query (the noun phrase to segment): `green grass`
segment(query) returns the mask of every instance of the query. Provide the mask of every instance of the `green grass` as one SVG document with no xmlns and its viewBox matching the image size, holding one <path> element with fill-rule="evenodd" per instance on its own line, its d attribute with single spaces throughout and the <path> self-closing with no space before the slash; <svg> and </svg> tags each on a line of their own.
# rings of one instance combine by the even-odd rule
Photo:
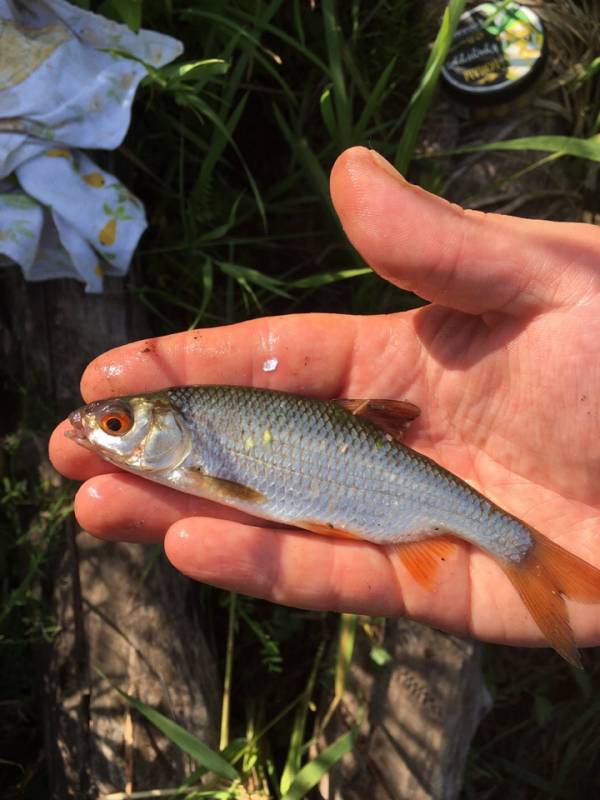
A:
<svg viewBox="0 0 600 800">
<path fill-rule="evenodd" d="M 583 652 L 585 671 L 581 672 L 539 650 L 517 650 L 501 647 L 487 647 L 485 653 L 483 669 L 487 684 L 494 700 L 494 706 L 481 724 L 471 749 L 465 784 L 464 798 L 483 800 L 499 797 L 497 786 L 501 784 L 504 795 L 516 800 L 535 797 L 561 800 L 590 799 L 597 796 L 600 788 L 597 754 L 600 738 L 597 722 L 600 712 L 600 658 L 597 651 Z"/>
<path fill-rule="evenodd" d="M 151 227 L 140 244 L 135 292 L 148 309 L 156 333 L 231 322 L 262 314 L 310 310 L 374 313 L 400 311 L 420 301 L 380 280 L 348 245 L 332 209 L 328 191 L 328 172 L 340 151 L 353 143 L 374 147 L 430 187 L 439 187 L 460 152 L 439 161 L 419 160 L 419 135 L 428 114 L 437 113 L 435 89 L 440 64 L 464 2 L 452 2 L 442 21 L 417 0 L 321 0 L 313 10 L 306 0 L 208 0 L 198 3 L 109 0 L 100 8 L 135 29 L 141 25 L 183 38 L 187 51 L 179 63 L 151 73 L 139 93 L 127 142 L 115 153 L 97 156 L 145 201 Z M 203 597 L 215 636 L 224 693 L 218 753 L 138 698 L 123 694 L 124 700 L 189 754 L 198 766 L 172 792 L 192 796 L 229 797 L 253 781 L 257 791 L 288 799 L 305 797 L 326 771 L 354 745 L 354 728 L 314 758 L 314 738 L 328 725 L 343 693 L 357 637 L 369 634 L 374 672 L 390 660 L 376 632 L 383 624 L 342 616 L 292 610 L 204 588 Z M 596 787 L 598 658 L 589 658 L 589 672 L 582 677 L 545 653 L 487 647 L 484 669 L 496 704 L 477 734 L 465 779 L 465 798 L 592 797 Z M 63 520 L 70 510 L 70 488 L 47 475 L 31 475 L 18 466 L 22 452 L 46 435 L 51 420 L 37 413 L 10 420 L 3 443 L 0 557 L 1 592 L 0 651 L 4 693 L 0 698 L 0 767 L 13 797 L 45 797 L 39 705 L 26 667 L 55 631 L 41 590 Z M 460 151 L 535 148 L 564 163 L 569 154 L 597 161 L 598 108 L 595 82 L 599 67 L 597 53 L 584 53 L 563 87 L 559 109 L 566 121 L 563 137 L 532 137 L 481 146 L 476 135 Z M 548 114 L 557 113 L 555 96 L 540 99 Z M 207 770 L 213 770 L 212 788 L 197 789 Z M 516 179 L 507 173 L 498 182 Z M 541 168 L 536 160 L 525 169 Z"/>
<path fill-rule="evenodd" d="M 41 679 L 34 668 L 41 653 L 48 647 L 57 631 L 56 622 L 51 614 L 46 598 L 46 577 L 60 550 L 65 521 L 72 512 L 72 486 L 59 480 L 46 461 L 37 467 L 37 453 L 44 448 L 53 422 L 47 418 L 47 409 L 30 376 L 31 387 L 29 392 L 0 368 L 0 382 L 3 398 L 3 417 L 0 429 L 0 782 L 5 789 L 7 798 L 24 796 L 43 797 L 45 792 L 41 707 Z"/>
<path fill-rule="evenodd" d="M 152 225 L 139 250 L 143 278 L 136 290 L 165 330 L 229 322 L 262 313 L 275 313 L 306 308 L 329 310 L 351 305 L 353 295 L 359 290 L 364 310 L 396 310 L 411 301 L 400 292 L 389 293 L 384 283 L 373 276 L 345 241 L 330 203 L 327 176 L 337 154 L 351 144 L 367 144 L 391 153 L 396 139 L 390 133 L 413 91 L 426 58 L 426 44 L 439 22 L 420 19 L 415 2 L 321 3 L 312 12 L 305 2 L 249 2 L 228 0 L 191 5 L 172 4 L 170 29 L 163 13 L 144 9 L 144 25 L 174 32 L 184 38 L 189 66 L 168 67 L 149 76 L 125 146 L 118 155 L 120 176 L 144 197 Z M 388 14 L 391 22 L 383 42 L 378 30 Z M 382 49 L 385 63 L 373 57 L 373 44 Z"/>
</svg>

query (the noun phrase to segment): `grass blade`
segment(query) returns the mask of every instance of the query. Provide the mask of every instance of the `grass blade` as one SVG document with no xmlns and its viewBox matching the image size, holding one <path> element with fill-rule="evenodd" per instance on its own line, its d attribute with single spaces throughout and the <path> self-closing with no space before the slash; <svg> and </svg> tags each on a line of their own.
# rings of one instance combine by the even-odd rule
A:
<svg viewBox="0 0 600 800">
<path fill-rule="evenodd" d="M 407 116 L 402 137 L 398 146 L 394 160 L 396 168 L 404 175 L 411 161 L 418 136 L 433 95 L 441 69 L 445 60 L 457 25 L 464 8 L 465 0 L 450 0 L 444 14 L 443 19 L 420 83 L 409 103 Z"/>
<path fill-rule="evenodd" d="M 304 749 L 304 733 L 309 706 L 314 689 L 318 669 L 324 649 L 325 642 L 321 642 L 316 654 L 302 700 L 297 709 L 292 727 L 289 749 L 285 765 L 280 782 L 280 790 L 283 796 L 290 790 L 296 778 L 301 772 L 300 766 Z"/>
<path fill-rule="evenodd" d="M 352 268 L 319 273 L 292 281 L 289 285 L 294 288 L 307 288 L 312 289 L 340 281 L 357 277 L 372 273 L 371 268 L 367 267 L 361 268 Z"/>
<path fill-rule="evenodd" d="M 354 614 L 341 614 L 335 667 L 334 690 L 334 696 L 320 724 L 320 732 L 324 731 L 341 701 L 346 688 L 347 678 L 354 651 L 358 617 Z"/>
<path fill-rule="evenodd" d="M 337 134 L 337 127 L 331 92 L 331 86 L 327 86 L 323 92 L 320 99 L 320 109 L 323 120 L 332 139 L 335 139 Z"/>
<path fill-rule="evenodd" d="M 274 115 L 290 147 L 302 165 L 307 175 L 318 193 L 337 221 L 337 217 L 331 205 L 328 177 L 323 168 L 319 160 L 311 148 L 306 139 L 297 137 L 288 124 L 277 105 L 273 106 Z"/>
<path fill-rule="evenodd" d="M 212 296 L 214 283 L 213 276 L 213 262 L 208 258 L 206 258 L 202 267 L 202 290 L 203 288 L 202 302 L 193 321 L 189 327 L 189 331 L 196 328 L 204 316 Z"/>
<path fill-rule="evenodd" d="M 341 699 L 345 690 L 348 672 L 352 659 L 356 637 L 357 621 L 357 614 L 342 614 L 340 622 L 339 648 L 336 666 L 335 683 L 335 695 Z"/>
<path fill-rule="evenodd" d="M 212 181 L 212 173 L 224 150 L 229 143 L 237 150 L 233 138 L 233 134 L 245 107 L 248 97 L 246 92 L 225 123 L 202 99 L 195 97 L 194 102 L 200 112 L 210 120 L 215 127 L 212 143 L 207 155 L 203 160 L 201 169 L 192 193 L 192 199 L 196 202 L 208 195 L 208 188 Z M 241 160 L 241 155 L 238 151 Z"/>
<path fill-rule="evenodd" d="M 240 776 L 235 768 L 224 759 L 221 755 L 184 728 L 140 700 L 128 694 L 112 683 L 100 669 L 95 668 L 99 675 L 109 682 L 114 689 L 132 706 L 177 746 L 202 766 L 221 777 L 231 780 L 239 780 Z"/>
<path fill-rule="evenodd" d="M 188 84 L 192 85 L 196 93 L 200 92 L 209 81 L 215 78 L 224 76 L 230 68 L 230 63 L 222 59 L 211 58 L 180 64 L 170 65 L 163 68 L 158 75 L 166 81 L 165 88 L 171 92 L 175 93 Z"/>
<path fill-rule="evenodd" d="M 229 599 L 228 628 L 226 651 L 225 673 L 224 678 L 222 706 L 220 733 L 220 741 L 219 746 L 221 751 L 225 749 L 229 743 L 229 734 L 230 714 L 234 643 L 236 620 L 237 594 L 233 592 L 229 592 Z"/>
<path fill-rule="evenodd" d="M 247 40 L 254 48 L 263 52 L 268 58 L 272 59 L 272 54 L 261 42 L 259 37 L 249 30 L 247 25 L 240 24 L 234 20 L 230 14 L 226 15 L 209 11 L 201 8 L 187 8 L 182 15 L 198 16 L 223 27 L 228 28 L 235 33 L 236 37 Z M 251 15 L 250 19 L 253 23 L 257 23 L 255 17 Z M 275 4 L 280 6 L 280 3 Z"/>
<path fill-rule="evenodd" d="M 546 135 L 520 138 L 459 148 L 445 152 L 444 155 L 451 155 L 464 153 L 497 150 L 513 151 L 518 150 L 531 150 L 540 151 L 562 155 L 568 155 L 597 162 L 600 162 L 600 133 L 585 139 L 573 137 Z"/>
<path fill-rule="evenodd" d="M 294 49 L 308 61 L 318 68 L 321 73 L 330 81 L 331 77 L 330 69 L 327 64 L 319 58 L 317 54 L 306 45 L 301 39 L 296 39 L 287 33 L 281 28 L 267 23 L 263 23 L 262 30 L 272 35 L 288 46 Z M 253 19 L 252 14 L 243 11 L 239 8 L 236 13 L 240 18 L 252 23 Z"/>
<path fill-rule="evenodd" d="M 294 0 L 294 6 L 293 10 L 294 22 L 295 27 L 298 37 L 299 42 L 303 47 L 306 43 L 306 38 L 302 21 L 301 11 L 300 4 L 300 0 Z"/>
<path fill-rule="evenodd" d="M 108 0 L 103 4 L 102 13 L 109 17 L 123 22 L 129 29 L 135 33 L 139 32 L 141 26 L 142 14 L 142 3 L 135 0 Z"/>
<path fill-rule="evenodd" d="M 335 0 L 322 0 L 322 4 L 324 27 L 329 63 L 330 72 L 333 86 L 333 98 L 336 110 L 337 126 L 337 138 L 339 146 L 343 149 L 351 144 L 352 128 L 351 102 L 347 91 L 342 63 L 342 50 L 344 45 L 339 26 L 339 16 L 336 12 Z"/>
<path fill-rule="evenodd" d="M 285 291 L 281 287 L 285 285 L 282 281 L 249 267 L 230 262 L 220 261 L 216 262 L 222 271 L 239 282 L 245 281 L 249 284 L 254 284 L 273 293 L 291 300 L 291 296 Z"/>
<path fill-rule="evenodd" d="M 301 800 L 340 759 L 351 750 L 358 736 L 358 726 L 337 739 L 334 743 L 323 750 L 318 756 L 303 767 L 297 774 L 289 788 L 281 800 Z"/>
<path fill-rule="evenodd" d="M 392 73 L 397 61 L 397 57 L 395 55 L 388 64 L 381 74 L 372 90 L 369 94 L 368 99 L 356 127 L 355 134 L 355 140 L 360 141 L 364 136 L 368 124 L 371 118 L 379 108 L 383 97 L 388 86 Z"/>
</svg>

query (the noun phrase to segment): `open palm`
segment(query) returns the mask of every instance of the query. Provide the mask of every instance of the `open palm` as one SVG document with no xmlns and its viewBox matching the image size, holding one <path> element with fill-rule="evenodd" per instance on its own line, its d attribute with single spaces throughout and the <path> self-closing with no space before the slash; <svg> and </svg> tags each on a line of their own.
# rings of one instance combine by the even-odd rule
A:
<svg viewBox="0 0 600 800">
<path fill-rule="evenodd" d="M 85 400 L 194 383 L 247 384 L 324 397 L 403 398 L 421 406 L 422 416 L 408 430 L 405 442 L 459 475 L 495 502 L 591 563 L 600 563 L 600 234 L 593 226 L 533 221 L 467 212 L 404 182 L 388 163 L 361 147 L 341 155 L 332 172 L 332 197 L 349 239 L 380 275 L 433 302 L 423 309 L 386 316 L 301 315 L 262 319 L 223 328 L 195 331 L 130 344 L 99 357 L 86 369 L 81 386 Z M 236 512 L 123 473 L 64 437 L 65 422 L 53 434 L 50 456 L 60 472 L 85 481 L 76 498 L 76 513 L 83 528 L 103 538 L 164 542 L 167 555 L 177 569 L 196 579 L 294 606 L 378 614 L 405 613 L 451 631 L 514 644 L 542 644 L 542 637 L 507 578 L 488 556 L 464 544 L 445 562 L 433 592 L 421 588 L 395 559 L 377 546 L 276 528 Z M 600 643 L 599 607 L 572 603 L 569 612 L 577 640 L 581 645 Z M 265 373 L 263 363 L 276 357 L 278 369 Z"/>
</svg>

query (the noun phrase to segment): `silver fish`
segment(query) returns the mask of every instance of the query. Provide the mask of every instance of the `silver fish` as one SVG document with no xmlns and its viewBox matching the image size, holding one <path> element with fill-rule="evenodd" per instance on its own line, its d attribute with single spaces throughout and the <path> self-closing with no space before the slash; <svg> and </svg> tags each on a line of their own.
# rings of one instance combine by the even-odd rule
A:
<svg viewBox="0 0 600 800">
<path fill-rule="evenodd" d="M 415 579 L 428 589 L 452 536 L 461 538 L 490 554 L 502 566 L 549 643 L 570 663 L 581 666 L 562 595 L 583 602 L 600 602 L 600 571 L 557 545 L 480 494 L 461 479 L 399 441 L 402 429 L 419 413 L 414 405 L 402 401 L 358 400 L 323 401 L 270 390 L 224 386 L 190 386 L 167 389 L 160 392 L 96 401 L 70 414 L 70 437 L 119 467 L 178 490 L 229 505 L 258 516 L 328 535 L 362 539 L 376 544 L 392 546 Z"/>
</svg>

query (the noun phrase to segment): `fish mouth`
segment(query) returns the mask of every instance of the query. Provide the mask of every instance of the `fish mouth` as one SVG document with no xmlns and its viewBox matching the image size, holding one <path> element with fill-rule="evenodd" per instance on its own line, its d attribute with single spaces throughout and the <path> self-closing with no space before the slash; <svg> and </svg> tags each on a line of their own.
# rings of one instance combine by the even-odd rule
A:
<svg viewBox="0 0 600 800">
<path fill-rule="evenodd" d="M 81 408 L 68 415 L 68 420 L 72 427 L 65 431 L 65 436 L 70 439 L 82 444 L 87 444 L 88 442 L 84 429 L 81 411 Z"/>
</svg>

